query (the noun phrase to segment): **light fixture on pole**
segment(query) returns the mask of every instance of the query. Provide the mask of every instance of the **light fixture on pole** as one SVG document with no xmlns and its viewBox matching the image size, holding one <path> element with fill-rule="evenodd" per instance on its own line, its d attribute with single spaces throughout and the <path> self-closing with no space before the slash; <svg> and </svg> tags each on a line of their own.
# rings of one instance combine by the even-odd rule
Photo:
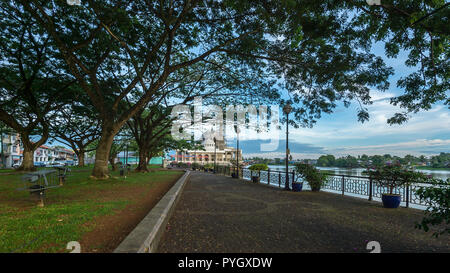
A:
<svg viewBox="0 0 450 273">
<path fill-rule="evenodd" d="M 366 3 L 371 6 L 376 5 L 381 5 L 381 0 L 366 0 Z"/>
<path fill-rule="evenodd" d="M 236 163 L 237 161 L 236 166 L 237 166 L 236 168 L 237 170 L 236 175 L 238 179 L 239 177 L 239 136 L 240 130 L 237 124 L 236 126 L 235 124 L 234 129 L 235 127 L 235 131 L 237 135 L 237 141 L 236 158 Z"/>
<path fill-rule="evenodd" d="M 292 106 L 288 103 L 283 107 L 283 111 L 286 115 L 286 153 L 285 164 L 286 168 L 285 181 L 285 190 L 290 190 L 289 185 L 289 175 L 288 177 L 289 172 L 288 168 L 289 158 L 290 151 L 289 150 L 288 142 L 289 142 L 288 138 L 289 130 L 288 131 L 289 125 L 289 114 L 292 110 Z"/>
<path fill-rule="evenodd" d="M 214 173 L 216 173 L 216 137 L 213 138 L 214 142 Z"/>
</svg>

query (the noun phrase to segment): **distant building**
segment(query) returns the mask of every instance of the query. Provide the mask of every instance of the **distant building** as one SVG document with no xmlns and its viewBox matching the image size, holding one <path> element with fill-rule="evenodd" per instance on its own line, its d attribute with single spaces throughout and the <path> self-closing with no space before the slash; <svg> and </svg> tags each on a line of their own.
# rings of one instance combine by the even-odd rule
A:
<svg viewBox="0 0 450 273">
<path fill-rule="evenodd" d="M 23 156 L 23 147 L 21 143 L 20 135 L 16 133 L 11 134 L 3 134 L 1 138 L 0 153 L 1 151 L 2 156 L 0 156 L 0 167 L 10 168 L 18 166 L 22 164 Z M 73 163 L 77 159 L 74 151 L 67 149 L 63 147 L 51 147 L 44 145 L 42 145 L 34 151 L 33 158 L 35 166 L 43 166 L 56 161 L 63 161 L 70 164 Z"/>
<path fill-rule="evenodd" d="M 42 145 L 34 151 L 34 164 L 38 166 L 42 165 L 46 165 L 51 163 L 58 162 L 73 163 L 76 158 L 74 151 L 61 147 L 51 147 L 44 145 Z"/>
<path fill-rule="evenodd" d="M 219 165 L 223 165 L 227 166 L 231 165 L 231 160 L 236 160 L 239 156 L 239 161 L 242 162 L 242 150 L 237 151 L 236 148 L 227 147 L 224 140 L 217 140 L 215 144 L 213 138 L 211 135 L 204 133 L 202 141 L 202 145 L 205 150 L 193 150 L 183 151 L 177 150 L 175 156 L 172 157 L 172 162 L 179 163 L 185 163 L 189 164 L 196 163 L 203 165 L 208 164 L 214 164 L 215 160 L 214 159 L 215 153 L 217 157 L 216 164 Z"/>
<path fill-rule="evenodd" d="M 4 157 L 0 157 L 0 165 L 6 168 L 11 168 L 15 165 L 21 164 L 22 159 L 22 155 L 20 143 L 20 135 L 15 133 L 9 134 L 2 135 L 1 143 L 0 147 L 0 151 Z"/>
</svg>

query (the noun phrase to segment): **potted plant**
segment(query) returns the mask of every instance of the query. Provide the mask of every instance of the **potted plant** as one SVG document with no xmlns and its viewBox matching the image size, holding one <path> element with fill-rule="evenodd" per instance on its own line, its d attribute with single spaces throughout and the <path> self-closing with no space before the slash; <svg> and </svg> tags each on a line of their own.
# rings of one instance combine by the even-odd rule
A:
<svg viewBox="0 0 450 273">
<path fill-rule="evenodd" d="M 200 164 L 198 163 L 192 163 L 191 166 L 192 170 L 194 170 L 194 171 L 198 169 L 200 169 Z"/>
<path fill-rule="evenodd" d="M 213 170 L 213 164 L 207 163 L 209 164 L 205 164 L 204 167 L 205 172 L 212 172 Z"/>
<path fill-rule="evenodd" d="M 417 179 L 423 178 L 423 174 L 409 170 L 404 168 L 400 165 L 387 165 L 366 170 L 370 176 L 379 186 L 387 188 L 390 192 L 382 194 L 382 203 L 385 208 L 396 208 L 400 206 L 401 200 L 401 194 L 394 194 L 394 189 L 410 183 Z"/>
<path fill-rule="evenodd" d="M 248 169 L 252 171 L 253 174 L 253 171 L 263 171 L 268 170 L 268 168 L 267 164 L 255 164 L 249 167 L 250 168 Z M 260 181 L 260 177 L 252 174 L 252 176 L 251 178 L 253 183 L 259 183 Z"/>
<path fill-rule="evenodd" d="M 320 170 L 309 164 L 299 163 L 295 165 L 297 177 L 294 182 L 292 187 L 294 191 L 302 191 L 303 182 L 297 182 L 300 177 L 304 181 L 306 180 L 310 186 L 312 191 L 316 192 L 320 191 L 321 187 L 327 182 L 327 176 L 319 171 Z"/>
</svg>

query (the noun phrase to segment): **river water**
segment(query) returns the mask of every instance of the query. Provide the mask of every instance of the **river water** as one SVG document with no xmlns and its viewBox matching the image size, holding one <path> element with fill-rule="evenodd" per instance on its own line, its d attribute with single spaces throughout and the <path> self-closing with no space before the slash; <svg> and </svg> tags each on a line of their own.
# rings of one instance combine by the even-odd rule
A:
<svg viewBox="0 0 450 273">
<path fill-rule="evenodd" d="M 361 168 L 350 168 L 328 167 L 317 167 L 318 169 L 326 171 L 330 171 L 332 173 L 344 175 L 363 176 L 368 176 L 361 173 L 367 169 Z M 432 175 L 434 178 L 438 178 L 444 180 L 450 178 L 450 171 L 442 170 L 416 170 L 423 173 Z M 279 171 L 283 171 L 285 170 L 285 166 L 281 165 L 269 165 L 270 170 Z M 296 166 L 289 166 L 289 170 L 294 170 Z"/>
</svg>

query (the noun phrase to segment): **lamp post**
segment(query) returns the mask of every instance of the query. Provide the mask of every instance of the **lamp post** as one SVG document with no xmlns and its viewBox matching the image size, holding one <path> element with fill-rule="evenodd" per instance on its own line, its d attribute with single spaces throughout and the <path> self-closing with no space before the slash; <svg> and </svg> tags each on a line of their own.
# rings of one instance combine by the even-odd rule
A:
<svg viewBox="0 0 450 273">
<path fill-rule="evenodd" d="M 283 111 L 286 115 L 286 156 L 285 160 L 286 168 L 285 190 L 290 190 L 289 185 L 288 173 L 289 173 L 288 167 L 289 157 L 290 152 L 289 149 L 288 142 L 289 142 L 288 138 L 289 130 L 288 131 L 289 123 L 289 114 L 292 110 L 292 106 L 288 103 L 283 107 Z"/>
<path fill-rule="evenodd" d="M 234 126 L 237 136 L 237 146 L 236 153 L 237 159 L 236 157 L 237 167 L 237 177 L 239 180 L 239 136 L 240 130 L 238 126 L 236 125 Z"/>
<path fill-rule="evenodd" d="M 374 6 L 378 5 L 381 5 L 381 0 L 366 0 L 366 3 L 371 6 L 376 5 Z"/>
<path fill-rule="evenodd" d="M 216 137 L 213 138 L 214 142 L 214 173 L 216 173 Z"/>
<path fill-rule="evenodd" d="M 6 167 L 4 154 L 3 145 L 3 128 L 0 128 L 0 150 L 1 156 L 0 154 L 1 164 L 1 168 L 2 168 Z"/>
</svg>

